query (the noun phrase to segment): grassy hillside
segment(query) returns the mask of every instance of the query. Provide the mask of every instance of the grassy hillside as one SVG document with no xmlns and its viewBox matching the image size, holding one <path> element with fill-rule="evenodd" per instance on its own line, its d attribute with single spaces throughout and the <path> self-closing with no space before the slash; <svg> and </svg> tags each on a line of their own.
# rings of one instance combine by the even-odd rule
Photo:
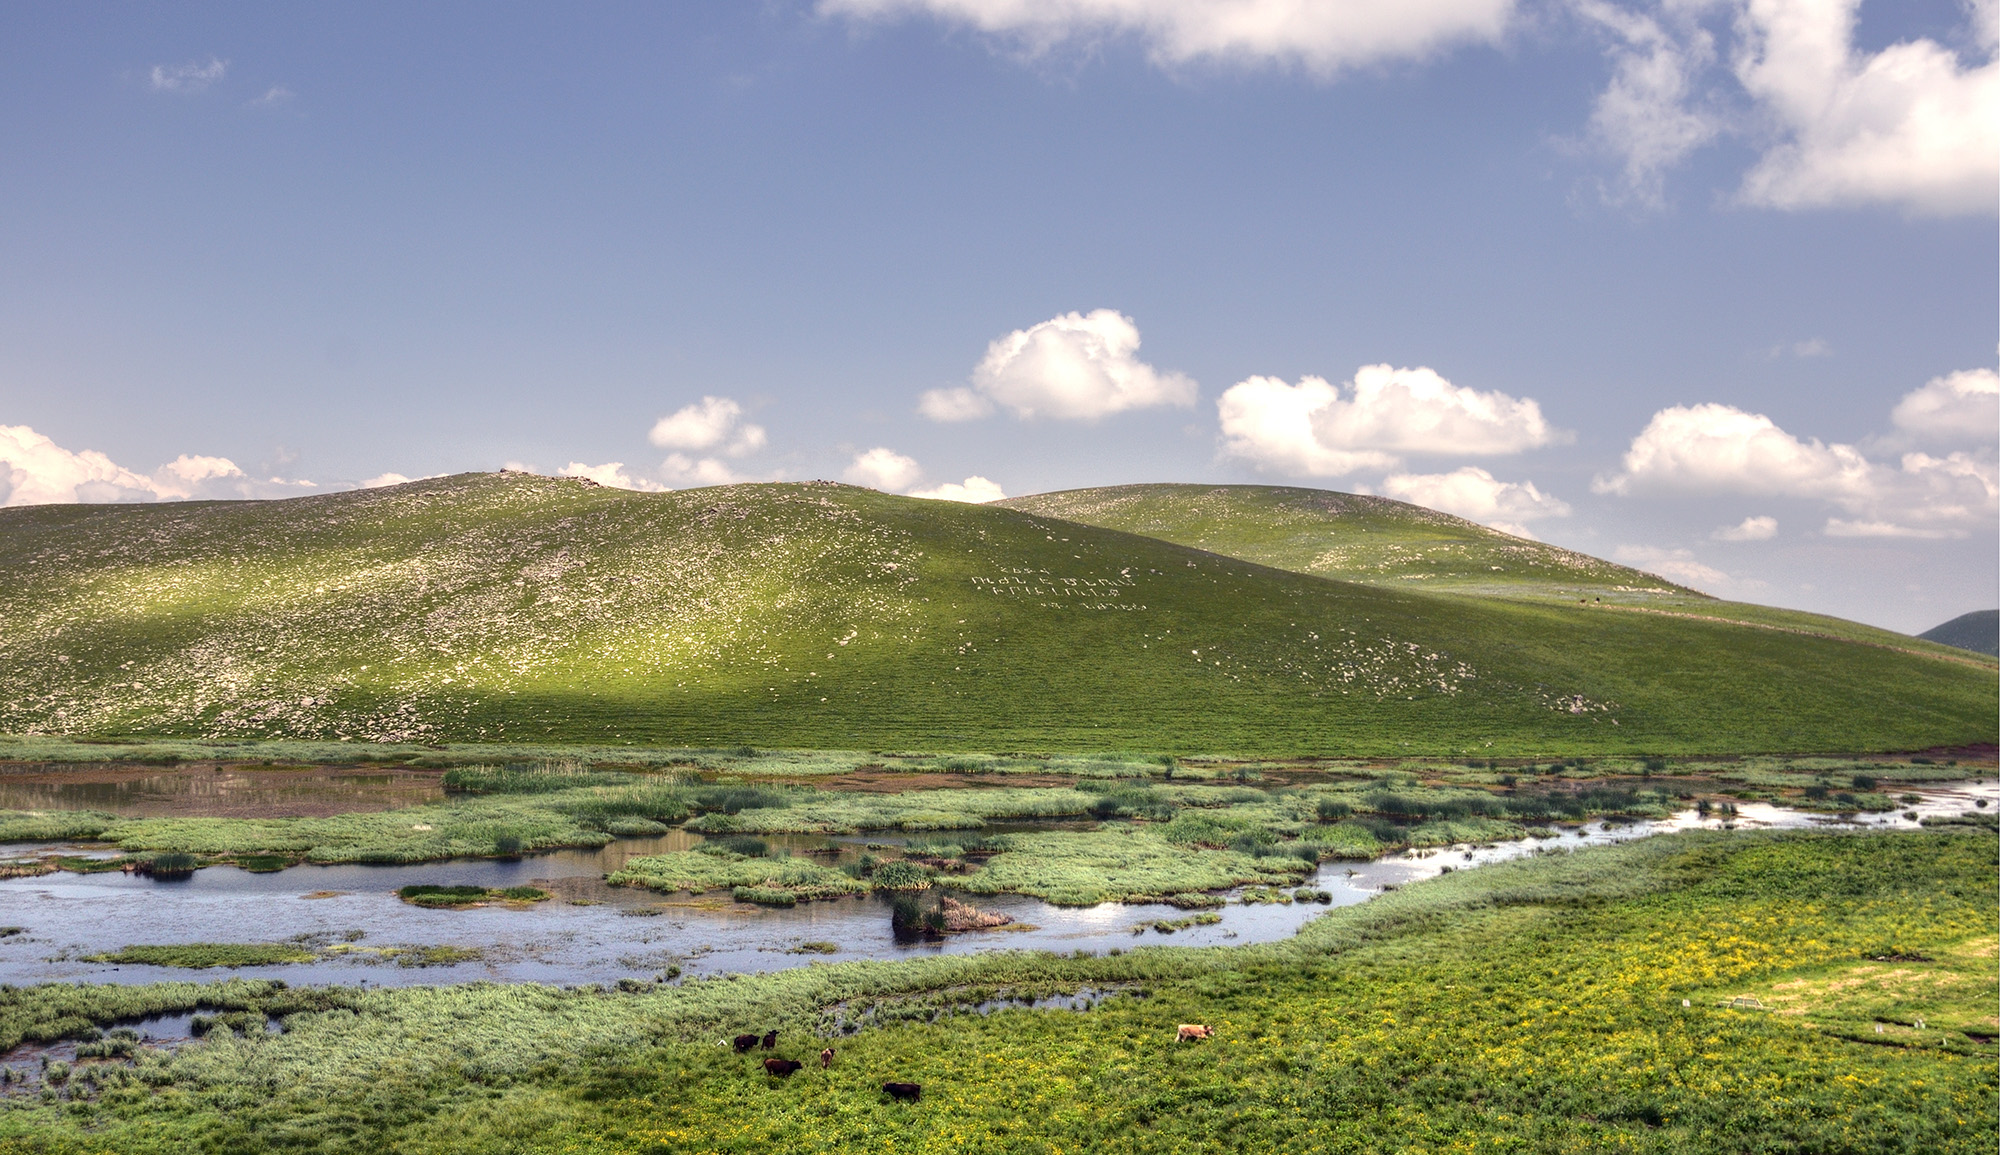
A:
<svg viewBox="0 0 2000 1155">
<path fill-rule="evenodd" d="M 1139 534 L 1302 573 L 1399 588 L 1502 594 L 1525 592 L 1700 595 L 1657 576 L 1583 554 L 1515 537 L 1449 514 L 1386 498 L 1304 488 L 1248 485 L 1138 484 L 1058 492 L 1011 499 L 996 504 L 1030 513 Z"/>
<path fill-rule="evenodd" d="M 1836 637 L 1941 655 L 1949 653 L 1932 642 L 1824 615 L 1720 600 L 1657 576 L 1577 552 L 1518 538 L 1458 517 L 1387 498 L 1294 487 L 1142 484 L 1059 492 L 1012 499 L 998 504 L 1036 514 L 1141 534 L 1282 569 L 1353 582 L 1448 593 L 1568 601 L 1586 598 L 1615 608 L 1744 623 L 1764 628 Z"/>
<path fill-rule="evenodd" d="M 1927 640 L 1985 654 L 2000 656 L 2000 611 L 1986 610 L 1967 613 L 1917 635 Z"/>
<path fill-rule="evenodd" d="M 1330 581 L 1010 509 L 922 501 L 829 484 L 775 484 L 647 495 L 519 474 L 470 475 L 293 501 L 22 508 L 0 511 L 0 732 L 367 740 L 966 749 L 1044 749 L 1417 754 L 1907 749 L 1994 740 L 1994 667 L 1767 629 L 1566 603 L 1470 598 Z"/>
</svg>

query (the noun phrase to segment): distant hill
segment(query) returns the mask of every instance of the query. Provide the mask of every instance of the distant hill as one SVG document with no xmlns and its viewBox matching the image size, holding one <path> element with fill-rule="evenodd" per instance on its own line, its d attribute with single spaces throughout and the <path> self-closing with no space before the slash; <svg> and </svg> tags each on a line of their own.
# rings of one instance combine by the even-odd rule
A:
<svg viewBox="0 0 2000 1155">
<path fill-rule="evenodd" d="M 1984 654 L 2000 656 L 2000 610 L 1986 610 L 1966 613 L 1916 636 L 1927 640 Z"/>
<path fill-rule="evenodd" d="M 1721 620 L 1894 647 L 1930 649 L 1906 635 L 1824 615 L 1722 600 L 1654 575 L 1585 554 L 1515 537 L 1455 516 L 1392 499 L 1305 488 L 1251 485 L 1137 484 L 1058 492 L 1004 500 L 996 505 L 1144 535 L 1301 573 L 1386 587 L 1501 598 L 1591 602 L 1638 611 Z"/>
<path fill-rule="evenodd" d="M 427 741 L 482 740 L 852 748 L 1410 754 L 1912 749 L 1995 739 L 1994 663 L 1896 635 L 1906 649 L 1682 614 L 1617 612 L 1607 603 L 1472 597 L 1316 578 L 1145 537 L 1012 509 L 902 498 L 830 483 L 747 485 L 649 495 L 524 474 L 474 474 L 288 501 L 0 509 L 0 732 Z"/>
<path fill-rule="evenodd" d="M 1301 573 L 1378 585 L 1492 594 L 1674 594 L 1706 597 L 1658 576 L 1584 554 L 1509 535 L 1450 514 L 1387 498 L 1306 488 L 1247 485 L 1136 484 L 1039 494 L 995 503 L 1005 507 L 1140 534 Z"/>
</svg>

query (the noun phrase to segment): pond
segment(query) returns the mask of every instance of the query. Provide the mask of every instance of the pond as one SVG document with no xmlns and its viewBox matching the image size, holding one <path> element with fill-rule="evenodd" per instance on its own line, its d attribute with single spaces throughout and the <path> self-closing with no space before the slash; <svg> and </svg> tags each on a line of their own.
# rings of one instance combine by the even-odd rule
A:
<svg viewBox="0 0 2000 1155">
<path fill-rule="evenodd" d="M 0 926 L 22 928 L 0 938 L 0 982 L 84 981 L 133 983 L 255 975 L 300 983 L 415 985 L 479 980 L 572 984 L 648 978 L 674 967 L 692 975 L 777 970 L 819 960 L 883 959 L 1004 949 L 1103 950 L 1144 944 L 1223 945 L 1286 939 L 1328 907 L 1317 903 L 1244 903 L 1234 890 L 1216 922 L 1161 935 L 1150 924 L 1189 913 L 1161 904 L 1065 908 L 1010 894 L 975 898 L 978 908 L 1012 916 L 1017 926 L 917 942 L 898 941 L 891 929 L 887 897 L 867 896 L 764 909 L 717 896 L 672 896 L 606 885 L 601 879 L 630 858 L 692 848 L 700 836 L 676 831 L 658 838 L 620 839 L 601 849 L 562 851 L 513 861 L 465 860 L 402 866 L 300 866 L 268 874 L 214 866 L 177 881 L 116 873 L 48 875 L 0 881 Z M 1696 827 L 1720 827 L 1726 820 L 1689 811 L 1658 821 L 1592 822 L 1557 827 L 1558 838 L 1401 853 L 1368 863 L 1325 863 L 1307 883 L 1332 894 L 1331 906 L 1360 903 L 1392 886 L 1532 853 L 1543 845 L 1589 846 Z M 1827 826 L 1851 829 L 1913 828 L 1918 817 L 1957 815 L 1981 800 L 2000 802 L 2000 782 L 1982 781 L 1918 790 L 1924 800 L 1889 815 L 1836 816 L 1743 802 L 1729 822 L 1738 828 Z M 198 971 L 87 960 L 132 944 L 294 941 L 314 947 L 315 962 Z M 393 892 L 410 884 L 539 887 L 553 898 L 521 908 L 426 909 L 403 903 Z M 842 837 L 782 836 L 766 839 L 775 847 L 830 863 L 857 856 L 870 844 L 896 844 L 900 835 L 871 833 Z M 390 949 L 409 945 L 458 947 L 477 956 L 447 965 L 405 965 L 423 957 Z M 1091 827 L 1093 823 L 994 823 L 993 832 Z M 309 796 L 358 787 L 333 783 L 296 787 Z M 16 844 L 7 855 L 30 856 L 55 846 Z M 78 845 L 70 853 L 105 853 L 104 848 Z"/>
<path fill-rule="evenodd" d="M 389 768 L 343 766 L 283 768 L 254 768 L 223 764 L 200 764 L 167 768 L 116 763 L 82 764 L 17 763 L 0 768 L 0 810 L 88 809 L 131 817 L 323 817 L 345 813 L 374 812 L 440 801 L 445 797 L 440 772 Z"/>
</svg>

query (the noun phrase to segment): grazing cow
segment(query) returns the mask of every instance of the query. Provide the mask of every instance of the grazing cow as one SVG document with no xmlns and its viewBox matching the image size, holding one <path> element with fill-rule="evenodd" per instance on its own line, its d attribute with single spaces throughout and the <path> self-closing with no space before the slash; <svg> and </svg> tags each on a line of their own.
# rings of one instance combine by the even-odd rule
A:
<svg viewBox="0 0 2000 1155">
<path fill-rule="evenodd" d="M 1211 1038 L 1213 1034 L 1213 1028 L 1206 1025 L 1196 1024 L 1179 1024 L 1177 1030 L 1176 1042 Z"/>
<path fill-rule="evenodd" d="M 883 1091 L 896 1100 L 912 1102 L 917 1101 L 920 1097 L 922 1089 L 921 1084 L 908 1082 L 886 1082 L 881 1085 Z"/>
<path fill-rule="evenodd" d="M 733 1040 L 734 1050 L 738 1053 L 744 1053 L 756 1047 L 759 1041 L 759 1036 L 752 1034 L 736 1035 Z"/>
<path fill-rule="evenodd" d="M 767 1050 L 774 1050 L 778 1033 L 775 1029 L 768 1032 L 762 1036 L 761 1043 L 762 1049 Z"/>
<path fill-rule="evenodd" d="M 802 1068 L 804 1064 L 800 1061 L 776 1058 L 768 1058 L 763 1061 L 763 1065 L 769 1075 L 777 1077 L 787 1077 Z"/>
<path fill-rule="evenodd" d="M 830 1068 L 832 1062 L 834 1058 L 835 1052 L 833 1048 L 829 1047 L 822 1050 L 820 1054 L 820 1061 L 823 1070 Z"/>
</svg>

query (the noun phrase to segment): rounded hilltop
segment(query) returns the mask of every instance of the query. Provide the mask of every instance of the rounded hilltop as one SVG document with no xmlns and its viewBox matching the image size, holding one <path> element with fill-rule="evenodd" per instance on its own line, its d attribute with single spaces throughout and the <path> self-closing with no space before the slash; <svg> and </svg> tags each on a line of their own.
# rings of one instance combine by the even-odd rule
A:
<svg viewBox="0 0 2000 1155">
<path fill-rule="evenodd" d="M 959 749 L 1107 749 L 1264 754 L 1907 750 L 1994 740 L 1993 662 L 1851 623 L 1721 603 L 1684 590 L 1613 595 L 1631 571 L 1592 559 L 1566 563 L 1568 576 L 1599 565 L 1612 594 L 1492 596 L 1439 581 L 1333 580 L 1219 552 L 1215 534 L 1205 548 L 1024 509 L 911 499 L 833 483 L 767 483 L 649 494 L 513 473 L 471 474 L 285 501 L 0 509 L 0 732 L 258 738 Z M 1472 547 L 1548 549 L 1410 507 L 1327 494 L 1374 525 L 1408 524 L 1468 545 L 1443 557 L 1467 566 Z M 1216 520 L 1214 487 L 1183 487 L 1198 496 L 1188 517 Z M 1269 500 L 1285 519 L 1297 513 L 1296 489 Z M 1431 564 L 1427 546 L 1407 546 L 1411 564 Z"/>
</svg>

